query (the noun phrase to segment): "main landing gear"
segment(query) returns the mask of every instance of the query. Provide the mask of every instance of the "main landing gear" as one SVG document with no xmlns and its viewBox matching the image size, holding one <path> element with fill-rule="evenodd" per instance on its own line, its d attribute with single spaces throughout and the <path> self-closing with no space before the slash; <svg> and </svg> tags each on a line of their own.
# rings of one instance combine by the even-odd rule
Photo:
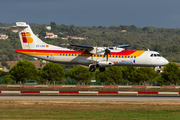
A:
<svg viewBox="0 0 180 120">
<path fill-rule="evenodd" d="M 94 72 L 95 72 L 96 68 L 99 68 L 100 72 L 104 72 L 105 71 L 105 67 L 99 67 L 96 65 L 92 65 L 89 67 L 89 71 Z"/>
<path fill-rule="evenodd" d="M 89 69 L 91 72 L 95 72 L 96 68 L 96 66 L 95 65 L 91 65 L 89 68 Z"/>
</svg>

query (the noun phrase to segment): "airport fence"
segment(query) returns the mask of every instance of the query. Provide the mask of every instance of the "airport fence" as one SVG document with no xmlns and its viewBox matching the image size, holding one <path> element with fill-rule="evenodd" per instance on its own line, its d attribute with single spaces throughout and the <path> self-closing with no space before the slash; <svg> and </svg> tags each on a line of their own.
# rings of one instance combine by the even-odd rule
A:
<svg viewBox="0 0 180 120">
<path fill-rule="evenodd" d="M 6 94 L 13 95 L 11 94 L 16 95 L 73 95 L 71 94 L 76 95 L 135 95 L 137 96 L 142 95 L 149 95 L 154 96 L 152 95 L 161 96 L 179 96 L 180 94 L 180 92 L 149 92 L 133 91 L 0 91 L 0 95 L 8 95 Z"/>
</svg>

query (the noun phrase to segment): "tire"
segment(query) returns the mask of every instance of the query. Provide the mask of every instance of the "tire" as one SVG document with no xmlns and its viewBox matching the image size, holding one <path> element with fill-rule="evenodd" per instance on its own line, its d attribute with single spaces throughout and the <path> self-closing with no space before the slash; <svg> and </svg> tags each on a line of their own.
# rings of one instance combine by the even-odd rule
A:
<svg viewBox="0 0 180 120">
<path fill-rule="evenodd" d="M 96 68 L 95 65 L 91 65 L 89 69 L 89 71 L 94 72 L 95 72 Z"/>
</svg>

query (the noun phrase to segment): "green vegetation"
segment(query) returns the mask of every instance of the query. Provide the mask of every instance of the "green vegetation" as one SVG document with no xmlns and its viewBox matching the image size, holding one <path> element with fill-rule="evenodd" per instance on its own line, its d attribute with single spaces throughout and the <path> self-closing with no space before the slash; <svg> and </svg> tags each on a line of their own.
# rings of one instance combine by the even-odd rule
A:
<svg viewBox="0 0 180 120">
<path fill-rule="evenodd" d="M 24 61 L 20 61 L 12 67 L 9 73 L 11 74 L 12 79 L 16 81 L 17 82 L 24 82 L 28 80 L 29 79 L 36 79 L 38 76 L 38 71 L 34 64 L 30 62 L 27 60 L 22 60 Z"/>
<path fill-rule="evenodd" d="M 58 64 L 56 63 L 48 63 L 39 71 L 40 79 L 43 80 L 48 80 L 48 82 L 51 82 L 60 81 L 64 78 L 65 74 L 62 67 Z"/>
<path fill-rule="evenodd" d="M 162 77 L 164 81 L 165 82 L 169 81 L 170 83 L 174 83 L 174 84 L 180 81 L 180 70 L 178 65 L 171 62 L 169 64 L 164 67 L 164 72 L 162 73 Z"/>
<path fill-rule="evenodd" d="M 78 85 L 81 80 L 84 85 L 84 82 L 89 82 L 93 74 L 93 73 L 88 70 L 90 69 L 80 66 L 76 66 L 75 68 L 71 69 L 69 73 L 71 78 L 75 79 L 78 83 Z"/>
<path fill-rule="evenodd" d="M 122 119 L 122 120 L 129 119 L 151 120 L 161 120 L 159 119 L 167 120 L 172 119 L 176 120 L 180 119 L 180 105 L 177 103 L 168 102 L 164 103 L 160 102 L 142 102 L 144 103 L 136 102 L 87 102 L 55 101 L 10 101 L 6 100 L 6 101 L 2 100 L 0 103 L 1 103 L 0 114 L 1 119 L 55 119 L 92 119 L 94 120 L 99 119 L 104 120 L 108 119 L 113 119 L 117 120 Z"/>
<path fill-rule="evenodd" d="M 4 78 L 3 82 L 9 84 L 11 81 L 11 75 L 5 75 Z"/>
<path fill-rule="evenodd" d="M 98 69 L 95 73 L 89 71 L 89 68 L 86 68 L 81 66 L 77 66 L 73 68 L 68 68 L 70 69 L 69 71 L 65 73 L 63 69 L 59 64 L 55 63 L 47 63 L 41 70 L 37 70 L 37 69 L 34 64 L 30 62 L 27 60 L 22 60 L 24 61 L 20 61 L 12 67 L 9 73 L 11 73 L 10 74 L 0 71 L 0 76 L 5 78 L 4 79 L 4 80 L 0 82 L 2 85 L 2 82 L 7 84 L 8 83 L 16 83 L 20 82 L 24 83 L 28 80 L 35 80 L 40 84 L 56 84 L 76 84 L 80 85 L 80 83 L 83 85 L 87 84 L 91 84 L 90 80 L 93 79 L 97 80 L 96 84 L 101 85 L 99 84 L 114 85 L 122 85 L 120 84 L 126 85 L 130 84 L 131 85 L 145 85 L 148 83 L 152 84 L 153 83 L 159 85 L 172 84 L 176 85 L 179 84 L 180 80 L 180 69 L 176 64 L 171 62 L 167 65 L 165 66 L 164 71 L 165 72 L 159 73 L 158 73 L 151 68 L 149 67 L 141 67 L 137 68 L 133 67 L 126 67 L 128 66 L 122 67 L 116 66 L 108 67 L 104 72 L 100 72 Z"/>
</svg>

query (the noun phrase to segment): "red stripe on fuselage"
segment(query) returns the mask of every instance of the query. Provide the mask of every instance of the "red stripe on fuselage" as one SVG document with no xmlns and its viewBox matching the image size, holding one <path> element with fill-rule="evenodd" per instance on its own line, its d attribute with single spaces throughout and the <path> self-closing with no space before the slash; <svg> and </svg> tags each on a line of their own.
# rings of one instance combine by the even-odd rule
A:
<svg viewBox="0 0 180 120">
<path fill-rule="evenodd" d="M 137 51 L 135 50 L 123 50 L 120 52 L 111 52 L 111 55 L 129 55 Z"/>
<path fill-rule="evenodd" d="M 62 53 L 77 54 L 89 54 L 91 53 L 83 52 L 76 51 L 66 50 L 39 50 L 35 49 L 37 50 L 31 49 L 17 49 L 16 52 L 21 52 L 19 53 L 24 52 L 33 52 L 48 53 Z M 135 50 L 124 50 L 120 52 L 111 52 L 111 55 L 129 55 L 137 51 Z"/>
</svg>

